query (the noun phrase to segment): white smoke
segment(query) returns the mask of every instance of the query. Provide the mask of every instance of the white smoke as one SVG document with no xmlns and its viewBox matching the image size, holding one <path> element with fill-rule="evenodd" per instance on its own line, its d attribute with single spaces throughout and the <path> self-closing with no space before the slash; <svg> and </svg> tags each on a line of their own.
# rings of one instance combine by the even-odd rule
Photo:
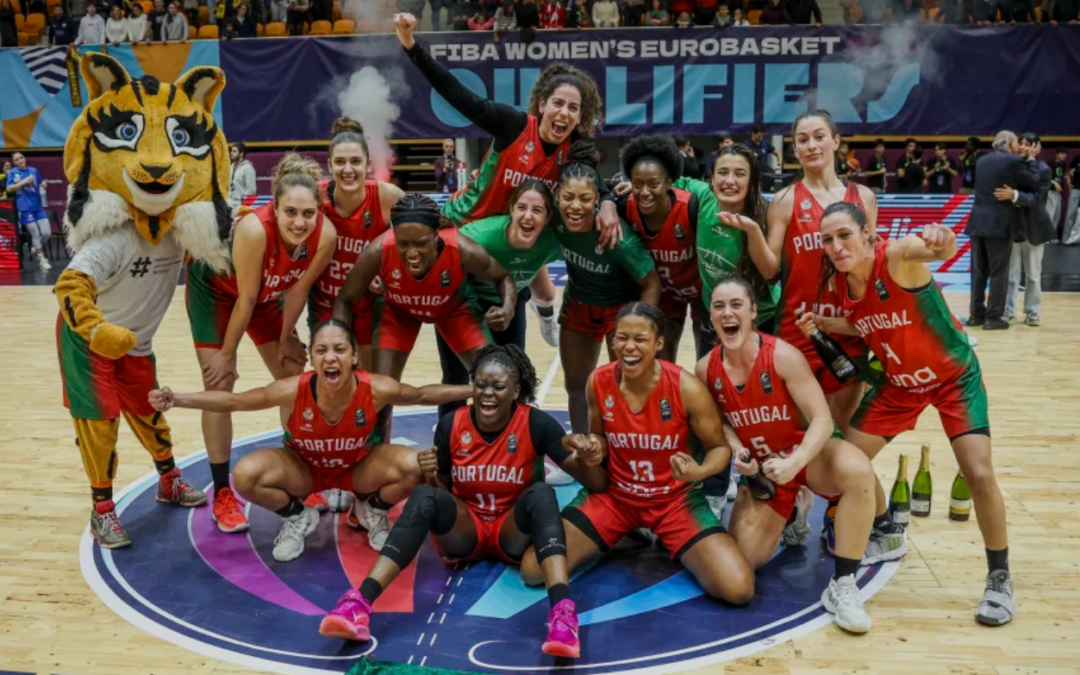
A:
<svg viewBox="0 0 1080 675">
<path fill-rule="evenodd" d="M 887 90 L 895 75 L 904 69 L 917 68 L 920 72 L 920 84 L 929 84 L 941 76 L 942 68 L 934 43 L 935 31 L 919 30 L 916 23 L 892 24 L 881 27 L 875 38 L 870 38 L 874 33 L 866 32 L 867 42 L 847 45 L 843 52 L 843 60 L 859 67 L 864 73 L 863 95 L 871 99 L 876 99 Z"/>
<path fill-rule="evenodd" d="M 337 104 L 341 114 L 357 121 L 362 125 L 368 141 L 371 156 L 373 177 L 384 180 L 389 176 L 393 155 L 389 140 L 392 136 L 394 124 L 400 116 L 401 108 L 393 102 L 395 95 L 407 95 L 398 84 L 393 91 L 389 82 L 375 67 L 365 66 L 350 76 L 347 86 L 337 94 Z M 396 78 L 399 84 L 403 80 Z"/>
</svg>

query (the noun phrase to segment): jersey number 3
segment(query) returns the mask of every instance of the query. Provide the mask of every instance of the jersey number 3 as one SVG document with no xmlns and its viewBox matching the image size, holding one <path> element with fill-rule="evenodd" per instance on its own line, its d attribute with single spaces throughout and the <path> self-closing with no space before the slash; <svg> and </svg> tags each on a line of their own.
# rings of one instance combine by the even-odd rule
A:
<svg viewBox="0 0 1080 675">
<path fill-rule="evenodd" d="M 654 482 L 655 480 L 652 461 L 629 461 L 633 476 L 635 481 L 642 482 Z"/>
</svg>

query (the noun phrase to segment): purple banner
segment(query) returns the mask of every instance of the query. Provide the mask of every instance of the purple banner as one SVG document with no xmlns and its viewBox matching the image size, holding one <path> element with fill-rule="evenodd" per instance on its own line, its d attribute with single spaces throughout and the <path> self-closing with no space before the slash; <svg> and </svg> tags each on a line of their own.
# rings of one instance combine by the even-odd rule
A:
<svg viewBox="0 0 1080 675">
<path fill-rule="evenodd" d="M 853 27 L 778 27 L 717 30 L 640 29 L 540 32 L 532 44 L 522 44 L 514 33 L 495 44 L 490 33 L 433 33 L 420 36 L 433 55 L 476 93 L 522 108 L 541 68 L 554 61 L 568 61 L 593 75 L 604 99 L 604 133 L 612 136 L 651 133 L 715 134 L 722 131 L 744 132 L 759 122 L 775 133 L 785 133 L 794 117 L 811 107 L 830 109 L 845 134 L 985 135 L 1003 128 L 1037 131 L 1045 135 L 1076 135 L 1080 130 L 1072 107 L 1080 87 L 1080 27 L 1031 25 L 983 28 L 923 25 L 909 28 Z M 301 40 L 239 40 L 220 43 L 220 62 L 230 77 L 224 96 L 224 118 L 229 139 L 242 142 L 325 139 L 333 119 L 344 109 L 372 116 L 399 138 L 484 135 L 444 102 L 409 61 L 393 34 L 346 38 L 312 38 Z"/>
</svg>

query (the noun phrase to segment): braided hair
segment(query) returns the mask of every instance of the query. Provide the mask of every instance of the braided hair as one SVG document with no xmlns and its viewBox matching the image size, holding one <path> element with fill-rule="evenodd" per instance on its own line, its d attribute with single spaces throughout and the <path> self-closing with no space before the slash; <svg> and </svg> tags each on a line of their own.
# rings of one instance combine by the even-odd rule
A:
<svg viewBox="0 0 1080 675">
<path fill-rule="evenodd" d="M 646 135 L 634 139 L 622 149 L 622 167 L 624 175 L 630 177 L 635 166 L 642 162 L 654 162 L 663 167 L 671 181 L 676 181 L 682 176 L 683 168 L 683 159 L 675 142 L 671 137 L 658 135 Z"/>
<path fill-rule="evenodd" d="M 519 388 L 518 402 L 529 404 L 534 402 L 538 389 L 538 379 L 536 371 L 531 361 L 524 351 L 515 344 L 501 345 L 491 344 L 480 349 L 470 372 L 470 379 L 475 381 L 476 375 L 480 368 L 490 363 L 501 367 L 511 374 L 516 384 Z"/>
<path fill-rule="evenodd" d="M 393 205 L 390 212 L 391 218 L 391 226 L 395 228 L 400 224 L 408 222 L 426 225 L 436 230 L 455 228 L 454 223 L 448 218 L 442 215 L 438 205 L 430 198 L 418 193 L 406 193 L 400 200 Z"/>
<path fill-rule="evenodd" d="M 528 113 L 539 118 L 541 105 L 561 86 L 568 85 L 578 89 L 582 99 L 579 120 L 576 127 L 581 135 L 591 137 L 600 126 L 603 103 L 595 82 L 591 76 L 583 70 L 562 62 L 557 62 L 546 67 L 541 72 L 531 93 Z"/>
<path fill-rule="evenodd" d="M 623 306 L 616 315 L 615 323 L 616 327 L 622 319 L 629 316 L 636 316 L 644 318 L 652 325 L 655 332 L 658 337 L 663 337 L 666 320 L 662 311 L 657 307 L 649 303 L 642 301 L 634 301 Z"/>
<path fill-rule="evenodd" d="M 597 189 L 602 185 L 602 180 L 597 171 L 600 161 L 599 152 L 591 142 L 585 141 L 577 141 L 571 145 L 567 153 L 565 162 L 561 168 L 557 185 L 562 186 L 567 180 L 576 179 L 592 180 Z"/>
</svg>

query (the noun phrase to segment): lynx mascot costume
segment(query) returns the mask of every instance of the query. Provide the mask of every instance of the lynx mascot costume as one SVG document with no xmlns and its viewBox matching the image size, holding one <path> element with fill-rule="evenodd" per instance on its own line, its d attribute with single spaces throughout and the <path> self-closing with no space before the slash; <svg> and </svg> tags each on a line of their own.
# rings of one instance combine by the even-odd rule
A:
<svg viewBox="0 0 1080 675">
<path fill-rule="evenodd" d="M 117 548 L 132 544 L 115 512 L 111 488 L 117 465 L 116 445 L 121 413 L 142 445 L 151 453 L 160 477 L 156 500 L 191 507 L 206 503 L 206 495 L 186 482 L 173 462 L 169 424 L 148 404 L 148 392 L 157 387 L 151 341 L 173 297 L 186 253 L 223 271 L 228 267 L 227 239 L 231 222 L 225 198 L 230 172 L 226 139 L 212 118 L 213 107 L 226 82 L 221 69 L 197 66 L 171 85 L 148 76 L 136 80 L 112 57 L 97 53 L 83 56 L 80 69 L 92 100 L 73 125 L 65 147 L 65 173 L 70 185 L 64 224 L 73 259 L 56 283 L 55 293 L 60 306 L 57 335 L 65 404 L 74 420 L 79 450 L 92 488 L 91 532 L 102 547 Z"/>
</svg>

